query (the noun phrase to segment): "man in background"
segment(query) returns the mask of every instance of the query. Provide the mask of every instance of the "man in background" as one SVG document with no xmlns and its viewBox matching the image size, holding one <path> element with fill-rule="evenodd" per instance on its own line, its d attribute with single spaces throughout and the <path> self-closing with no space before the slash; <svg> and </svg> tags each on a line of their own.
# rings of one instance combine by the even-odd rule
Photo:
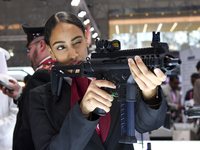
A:
<svg viewBox="0 0 200 150">
<path fill-rule="evenodd" d="M 198 79 L 195 81 L 194 88 L 194 105 L 200 105 L 200 79 Z M 196 68 L 200 75 L 200 61 L 196 64 Z"/>
<path fill-rule="evenodd" d="M 21 88 L 18 83 L 13 80 L 8 80 L 13 83 L 13 85 L 9 85 L 15 90 L 13 92 L 6 90 L 5 87 L 1 88 L 4 93 L 11 97 L 15 99 L 15 101 L 18 105 L 19 111 L 17 115 L 17 119 L 14 131 L 13 140 L 13 150 L 35 150 L 34 145 L 32 140 L 32 136 L 30 127 L 29 116 L 29 91 L 34 88 L 38 86 L 42 85 L 50 81 L 50 76 L 49 71 L 52 66 L 53 62 L 55 61 L 51 59 L 49 51 L 47 47 L 46 46 L 44 39 L 44 26 L 36 27 L 31 27 L 27 24 L 23 24 L 22 26 L 24 31 L 27 35 L 27 42 L 28 42 L 26 46 L 27 51 L 27 55 L 30 59 L 31 63 L 32 66 L 35 71 L 34 73 L 29 79 L 24 89 Z"/>
<path fill-rule="evenodd" d="M 2 93 L 2 91 L 0 91 L 0 150 L 11 150 L 12 148 L 12 141 L 14 128 L 16 120 L 16 117 L 18 110 L 17 106 L 13 103 L 13 99 Z M 5 49 L 1 48 L 0 49 L 0 80 L 7 84 L 9 83 L 8 80 L 11 79 L 15 80 L 16 81 L 15 79 L 9 76 L 8 77 L 7 70 L 8 70 L 6 60 L 10 59 L 10 55 L 9 54 Z"/>
<path fill-rule="evenodd" d="M 185 102 L 186 101 L 193 99 L 194 93 L 193 92 L 194 88 L 193 88 L 189 90 L 186 92 L 185 98 Z M 194 87 L 195 81 L 200 78 L 200 74 L 198 73 L 193 73 L 191 76 L 191 83 L 193 87 Z"/>
<path fill-rule="evenodd" d="M 171 116 L 173 121 L 176 122 L 182 122 L 182 115 L 181 110 L 184 109 L 185 109 L 185 107 L 181 105 L 181 97 L 179 89 L 178 91 L 179 87 L 179 79 L 177 75 L 173 75 L 169 76 L 169 83 L 161 86 L 163 90 L 163 92 L 165 96 L 167 103 L 171 111 L 172 116 Z"/>
</svg>

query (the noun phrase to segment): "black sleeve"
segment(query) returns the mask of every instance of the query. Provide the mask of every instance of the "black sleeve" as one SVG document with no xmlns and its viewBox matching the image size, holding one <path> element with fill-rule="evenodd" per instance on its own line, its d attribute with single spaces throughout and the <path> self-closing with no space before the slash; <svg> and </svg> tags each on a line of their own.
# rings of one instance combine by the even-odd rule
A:
<svg viewBox="0 0 200 150">
<path fill-rule="evenodd" d="M 42 85 L 50 81 L 50 75 L 47 70 L 39 70 L 41 71 L 36 71 L 30 78 L 27 83 L 21 95 L 18 100 L 18 103 L 19 111 L 17 115 L 17 119 L 14 131 L 13 138 L 13 147 L 16 149 L 28 149 L 30 150 L 34 149 L 31 133 L 29 117 L 29 91 L 34 88 L 40 85 Z"/>
<path fill-rule="evenodd" d="M 99 120 L 91 121 L 87 120 L 83 115 L 82 113 L 78 102 L 73 106 L 64 119 L 62 125 L 59 130 L 53 125 L 55 122 L 52 123 L 52 119 L 49 119 L 49 117 L 46 112 L 43 100 L 46 99 L 45 92 L 44 94 L 40 93 L 43 91 L 40 87 L 30 91 L 30 115 L 31 129 L 34 143 L 36 150 L 74 150 L 78 149 L 79 150 L 84 149 L 84 148 L 91 138 L 95 129 L 96 126 Z M 54 111 L 56 110 L 51 110 Z"/>
<path fill-rule="evenodd" d="M 163 125 L 167 111 L 167 107 L 165 98 L 161 88 L 159 87 L 158 91 L 159 95 L 160 100 L 161 98 L 161 103 L 158 109 L 154 109 L 148 106 L 142 99 L 141 92 L 139 92 L 137 105 L 136 108 L 136 112 L 135 127 L 138 132 L 142 133 L 150 131 L 157 129 Z"/>
</svg>

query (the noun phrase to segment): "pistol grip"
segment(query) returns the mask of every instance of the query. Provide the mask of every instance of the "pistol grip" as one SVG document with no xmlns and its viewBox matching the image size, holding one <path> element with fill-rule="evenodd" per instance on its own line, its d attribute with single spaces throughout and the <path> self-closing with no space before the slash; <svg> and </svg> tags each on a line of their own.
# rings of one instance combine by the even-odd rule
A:
<svg viewBox="0 0 200 150">
<path fill-rule="evenodd" d="M 106 114 L 105 110 L 101 109 L 97 107 L 96 107 L 94 111 L 93 112 L 98 115 L 101 116 L 105 116 Z"/>
</svg>

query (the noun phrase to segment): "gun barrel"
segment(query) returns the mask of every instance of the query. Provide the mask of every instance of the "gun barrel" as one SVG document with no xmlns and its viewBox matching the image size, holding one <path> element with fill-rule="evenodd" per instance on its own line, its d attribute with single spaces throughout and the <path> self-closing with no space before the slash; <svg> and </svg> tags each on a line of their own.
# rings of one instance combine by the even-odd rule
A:
<svg viewBox="0 0 200 150">
<path fill-rule="evenodd" d="M 165 63 L 166 66 L 176 66 L 181 64 L 181 60 L 178 58 L 168 58 L 166 62 Z"/>
</svg>

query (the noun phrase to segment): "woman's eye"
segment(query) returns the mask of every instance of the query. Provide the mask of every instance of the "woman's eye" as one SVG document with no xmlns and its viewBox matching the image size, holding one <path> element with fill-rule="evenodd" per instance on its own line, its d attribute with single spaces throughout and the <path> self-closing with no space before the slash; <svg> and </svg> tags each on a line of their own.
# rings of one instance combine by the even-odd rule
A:
<svg viewBox="0 0 200 150">
<path fill-rule="evenodd" d="M 80 41 L 81 42 L 77 42 L 72 45 L 75 45 L 80 44 L 82 42 Z"/>
<path fill-rule="evenodd" d="M 63 50 L 65 47 L 64 46 L 60 46 L 56 49 L 61 50 Z"/>
</svg>

